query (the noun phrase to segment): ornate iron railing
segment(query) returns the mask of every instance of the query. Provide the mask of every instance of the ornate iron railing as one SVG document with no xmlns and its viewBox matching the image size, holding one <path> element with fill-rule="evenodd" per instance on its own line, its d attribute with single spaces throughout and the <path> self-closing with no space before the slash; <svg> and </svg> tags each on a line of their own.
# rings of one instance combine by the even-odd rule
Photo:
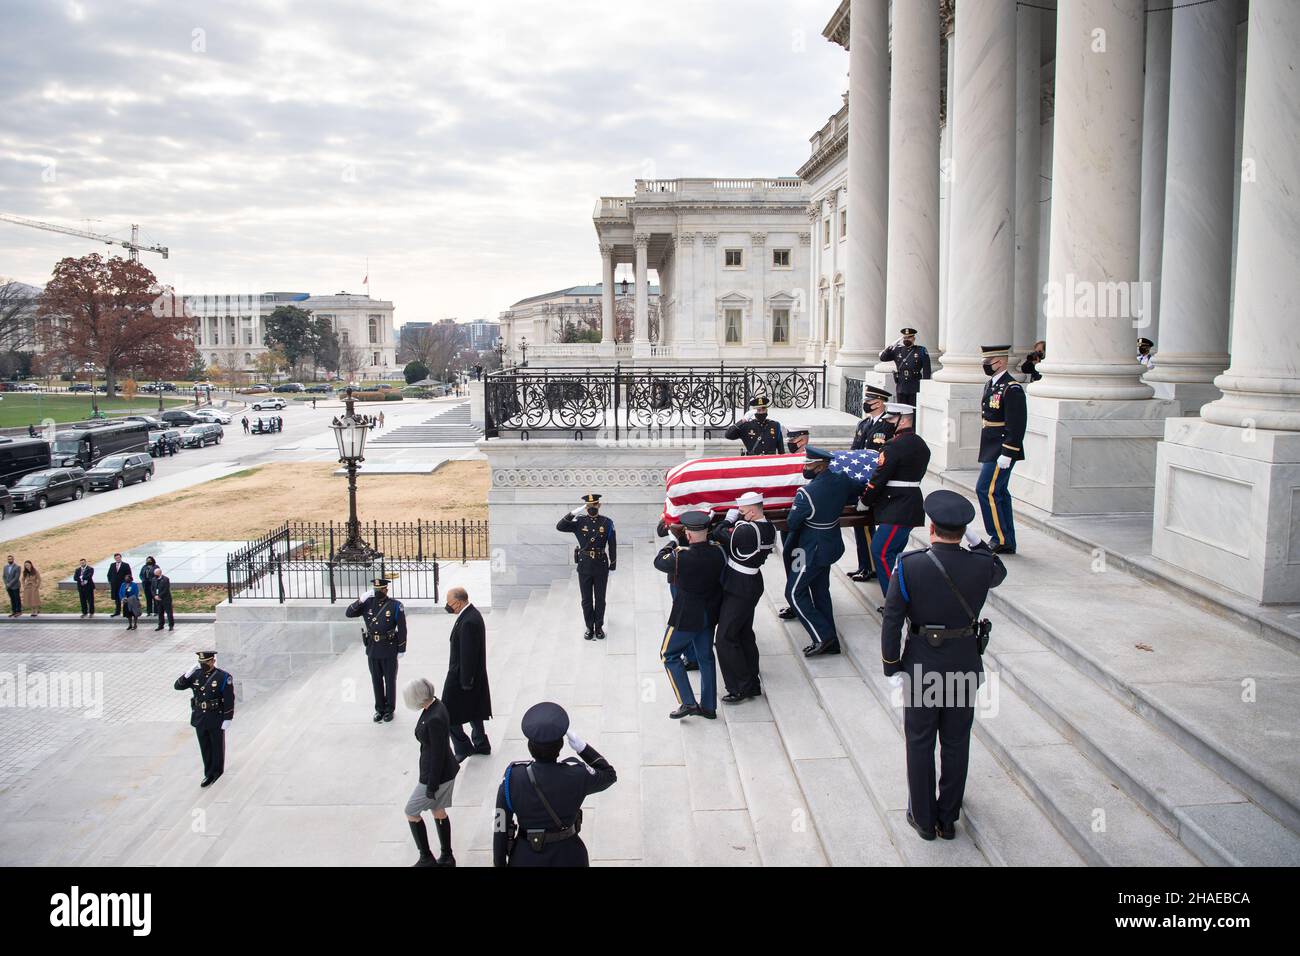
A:
<svg viewBox="0 0 1300 956">
<path fill-rule="evenodd" d="M 813 408 L 825 406 L 827 381 L 825 364 L 818 366 L 653 367 L 643 366 L 572 370 L 514 368 L 492 373 L 485 378 L 485 435 L 491 439 L 504 432 L 516 432 L 526 438 L 531 432 L 567 432 L 580 439 L 588 431 L 603 430 L 618 438 L 626 432 L 723 428 L 744 417 L 752 397 L 766 395 L 774 408 Z"/>
<path fill-rule="evenodd" d="M 862 415 L 864 380 L 844 376 L 842 380 L 842 410 L 858 418 Z"/>
</svg>

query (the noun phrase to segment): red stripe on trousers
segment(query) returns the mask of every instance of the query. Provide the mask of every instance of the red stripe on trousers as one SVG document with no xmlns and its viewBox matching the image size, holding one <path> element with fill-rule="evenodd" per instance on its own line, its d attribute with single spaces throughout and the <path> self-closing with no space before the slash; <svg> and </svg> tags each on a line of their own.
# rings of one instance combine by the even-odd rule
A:
<svg viewBox="0 0 1300 956">
<path fill-rule="evenodd" d="M 886 578 L 892 577 L 892 569 L 886 564 L 886 555 L 889 545 L 899 526 L 894 525 L 882 546 L 881 559 L 881 563 L 885 570 Z"/>
</svg>

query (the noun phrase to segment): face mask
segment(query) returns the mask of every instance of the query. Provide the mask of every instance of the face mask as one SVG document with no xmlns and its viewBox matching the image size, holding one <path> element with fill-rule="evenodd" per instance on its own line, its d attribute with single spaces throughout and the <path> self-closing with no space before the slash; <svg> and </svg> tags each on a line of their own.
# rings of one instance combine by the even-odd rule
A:
<svg viewBox="0 0 1300 956">
<path fill-rule="evenodd" d="M 444 610 L 449 614 L 455 614 L 456 612 L 450 603 L 444 605 Z"/>
<path fill-rule="evenodd" d="M 387 599 L 387 592 L 383 590 L 376 589 L 374 592 L 374 596 L 376 599 L 381 601 Z"/>
<path fill-rule="evenodd" d="M 806 467 L 802 469 L 803 478 L 811 480 L 816 477 L 818 473 L 815 467 Z"/>
<path fill-rule="evenodd" d="M 797 443 L 793 440 L 789 440 L 787 443 L 788 452 L 793 453 L 797 453 L 799 450 Z"/>
<path fill-rule="evenodd" d="M 982 366 L 983 370 L 986 375 L 991 376 L 995 374 L 995 369 L 992 362 L 988 361 L 984 361 Z"/>
<path fill-rule="evenodd" d="M 593 517 L 597 515 L 599 511 L 598 507 L 591 506 L 586 509 L 586 510 L 589 515 Z"/>
</svg>

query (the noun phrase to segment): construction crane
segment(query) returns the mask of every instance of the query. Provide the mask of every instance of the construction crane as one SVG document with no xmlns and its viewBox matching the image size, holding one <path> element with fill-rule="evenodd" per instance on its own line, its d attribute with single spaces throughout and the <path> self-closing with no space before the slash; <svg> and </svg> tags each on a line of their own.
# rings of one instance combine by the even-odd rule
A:
<svg viewBox="0 0 1300 956">
<path fill-rule="evenodd" d="M 99 241 L 109 245 L 119 245 L 129 250 L 130 261 L 138 262 L 140 251 L 159 253 L 166 260 L 169 256 L 169 250 L 166 246 L 144 245 L 139 244 L 139 225 L 131 224 L 131 239 L 127 240 L 74 228 L 24 218 L 8 214 L 0 213 L 0 220 L 30 227 Z"/>
</svg>

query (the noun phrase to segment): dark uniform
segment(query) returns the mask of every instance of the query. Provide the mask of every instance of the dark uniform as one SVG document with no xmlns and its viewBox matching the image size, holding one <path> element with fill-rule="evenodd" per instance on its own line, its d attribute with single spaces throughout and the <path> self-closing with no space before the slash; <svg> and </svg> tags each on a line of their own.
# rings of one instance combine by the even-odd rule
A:
<svg viewBox="0 0 1300 956">
<path fill-rule="evenodd" d="M 780 533 L 781 557 L 785 573 L 784 597 L 786 605 L 778 611 L 778 617 L 783 620 L 795 620 L 798 616 L 791 603 L 791 589 L 794 578 L 791 568 L 792 550 L 787 544 L 788 533 L 784 531 Z M 809 429 L 802 427 L 796 427 L 787 431 L 787 450 L 789 454 L 802 453 L 809 441 Z"/>
<path fill-rule="evenodd" d="M 1024 459 L 1023 443 L 1027 422 L 1027 403 L 1024 388 L 1006 369 L 985 384 L 981 407 L 982 423 L 979 456 L 981 469 L 976 491 L 985 527 L 995 551 L 999 553 L 1016 553 L 1016 542 L 1011 501 L 1008 484 L 1013 464 Z M 1009 346 L 983 346 L 985 359 L 1009 354 Z M 1005 466 L 998 462 L 1000 458 L 1007 460 Z"/>
<path fill-rule="evenodd" d="M 780 423 L 767 417 L 768 403 L 767 398 L 755 398 L 751 404 L 756 413 L 754 417 L 740 421 L 726 430 L 725 437 L 729 440 L 740 440 L 744 445 L 744 455 L 775 455 L 785 453 L 785 437 Z"/>
<path fill-rule="evenodd" d="M 524 715 L 521 726 L 534 753 L 545 748 L 556 756 L 510 763 L 498 789 L 493 840 L 494 865 L 500 867 L 584 867 L 589 865 L 587 850 L 580 836 L 582 819 L 581 806 L 587 795 L 604 791 L 616 782 L 615 769 L 590 745 L 583 746 L 576 758 L 557 759 L 559 747 L 569 728 L 568 714 L 557 704 L 546 702 L 534 705 Z"/>
<path fill-rule="evenodd" d="M 724 521 L 714 531 L 712 537 L 724 550 L 726 565 L 723 575 L 723 593 L 715 637 L 717 659 L 728 694 L 723 697 L 724 702 L 735 703 L 761 694 L 758 650 L 753 625 L 755 610 L 764 590 L 761 567 L 775 548 L 776 530 L 768 520 L 755 521 L 738 517 Z M 742 497 L 738 504 L 762 504 L 762 497 L 752 492 L 755 501 Z"/>
<path fill-rule="evenodd" d="M 175 621 L 170 581 L 169 577 L 164 574 L 155 576 L 153 585 L 154 607 L 158 617 L 158 624 L 155 630 L 162 631 L 165 618 L 168 625 L 168 630 L 173 630 Z"/>
<path fill-rule="evenodd" d="M 881 362 L 893 362 L 895 366 L 896 401 L 905 404 L 916 405 L 921 381 L 931 378 L 931 362 L 927 349 L 923 346 L 916 344 L 888 345 L 879 355 Z M 903 336 L 915 336 L 917 330 L 910 328 L 899 330 Z"/>
<path fill-rule="evenodd" d="M 87 564 L 78 566 L 74 573 L 74 579 L 78 592 L 82 617 L 93 616 L 95 612 L 94 605 L 94 569 L 92 565 Z"/>
<path fill-rule="evenodd" d="M 347 617 L 363 617 L 365 625 L 363 643 L 366 649 L 374 696 L 374 722 L 392 721 L 396 704 L 397 688 L 398 656 L 406 652 L 407 636 L 407 623 L 401 602 L 390 598 L 387 593 L 388 583 L 385 579 L 374 579 L 375 594 L 353 602 L 345 611 Z"/>
<path fill-rule="evenodd" d="M 858 424 L 851 447 L 854 450 L 870 449 L 878 452 L 894 433 L 894 424 L 887 418 L 883 407 L 878 415 L 871 416 L 871 398 L 883 401 L 891 397 L 889 392 L 874 386 L 866 386 L 863 407 L 866 416 Z M 853 580 L 861 582 L 869 581 L 876 576 L 877 572 L 869 542 L 875 531 L 875 516 L 869 512 L 866 526 L 855 525 L 853 531 L 858 565 L 856 571 L 850 576 Z"/>
<path fill-rule="evenodd" d="M 845 551 L 838 521 L 844 506 L 857 496 L 857 486 L 848 475 L 834 473 L 827 467 L 797 490 L 787 518 L 787 535 L 784 545 L 790 553 L 789 566 L 794 581 L 790 586 L 791 603 L 813 642 L 804 648 L 805 655 L 838 654 L 840 650 L 829 588 L 830 569 Z M 809 445 L 805 451 L 809 461 L 831 461 L 832 455 L 827 451 Z"/>
<path fill-rule="evenodd" d="M 174 682 L 175 690 L 192 691 L 191 710 L 191 724 L 197 735 L 205 774 L 200 786 L 207 787 L 223 774 L 225 752 L 224 725 L 233 719 L 235 702 L 234 682 L 231 675 L 215 666 L 215 651 L 200 651 L 197 656 L 201 664 Z"/>
<path fill-rule="evenodd" d="M 722 578 L 725 562 L 724 551 L 705 539 L 680 548 L 675 544 L 665 545 L 654 558 L 655 569 L 675 576 L 675 588 L 671 612 L 661 647 L 661 657 L 679 706 L 669 715 L 675 719 L 695 715 L 716 718 L 716 670 L 712 639 L 722 599 Z M 687 644 L 694 644 L 701 680 L 701 693 L 698 703 L 688 678 L 682 656 Z M 710 517 L 707 512 L 693 511 L 682 514 L 680 521 L 687 530 L 702 531 L 708 528 Z"/>
<path fill-rule="evenodd" d="M 577 569 L 585 628 L 584 639 L 605 639 L 603 625 L 608 574 L 616 569 L 617 556 L 615 527 L 611 519 L 598 513 L 601 494 L 588 494 L 582 499 L 586 504 L 585 514 L 566 514 L 555 526 L 561 533 L 573 533 L 578 542 L 573 555 Z"/>
<path fill-rule="evenodd" d="M 906 697 L 904 715 L 909 796 L 909 821 L 927 841 L 937 834 L 952 840 L 963 798 L 976 693 L 982 669 L 976 620 L 989 590 L 1002 582 L 1007 574 L 1001 560 L 981 540 L 966 552 L 958 544 L 935 541 L 930 548 L 901 555 L 891 580 L 882 621 L 882 656 L 885 676 L 902 675 Z M 925 511 L 936 524 L 962 528 L 974 518 L 974 506 L 955 492 L 940 490 L 925 498 Z M 940 746 L 941 769 L 936 796 L 934 749 L 937 736 Z M 907 621 L 909 639 L 902 645 L 902 629 Z"/>
<path fill-rule="evenodd" d="M 882 596 L 887 594 L 895 560 L 906 546 L 911 528 L 920 527 L 926 523 L 920 484 L 926 473 L 931 454 L 927 444 L 910 426 L 898 428 L 891 440 L 884 445 L 874 473 L 861 496 L 861 504 L 873 510 L 877 525 L 872 538 L 872 555 L 878 569 L 877 579 L 881 587 Z"/>
</svg>

